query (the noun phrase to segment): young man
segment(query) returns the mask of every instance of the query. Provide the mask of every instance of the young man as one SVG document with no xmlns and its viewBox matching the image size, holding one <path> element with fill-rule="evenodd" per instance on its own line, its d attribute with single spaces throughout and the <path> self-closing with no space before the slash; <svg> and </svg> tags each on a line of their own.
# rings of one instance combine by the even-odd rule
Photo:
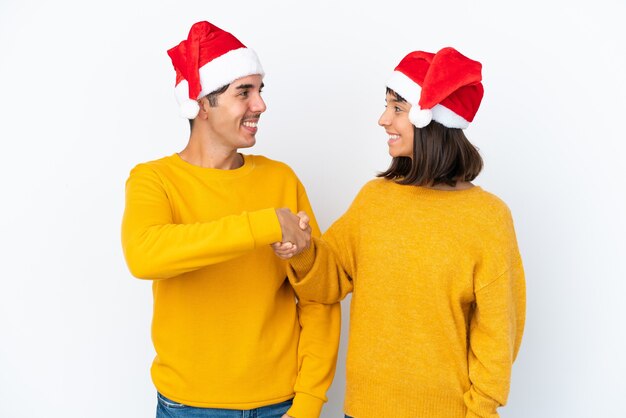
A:
<svg viewBox="0 0 626 418">
<path fill-rule="evenodd" d="M 267 108 L 261 96 L 263 70 L 255 53 L 230 34 L 207 22 L 199 22 L 192 26 L 188 38 L 168 51 L 176 71 L 176 93 L 183 116 L 190 118 L 191 132 L 188 144 L 182 152 L 137 166 L 132 171 L 126 185 L 126 203 L 122 231 L 123 248 L 130 271 L 135 277 L 153 280 L 154 309 L 152 336 L 157 355 L 152 365 L 152 379 L 158 391 L 157 417 L 318 417 L 334 373 L 340 327 L 340 305 L 324 305 L 296 300 L 293 290 L 286 278 L 286 265 L 272 253 L 271 243 L 290 242 L 299 252 L 308 246 L 310 234 L 319 237 L 319 228 L 311 216 L 311 230 L 301 230 L 296 212 L 312 213 L 304 188 L 289 166 L 260 156 L 239 154 L 238 149 L 254 146 L 260 116 Z"/>
</svg>

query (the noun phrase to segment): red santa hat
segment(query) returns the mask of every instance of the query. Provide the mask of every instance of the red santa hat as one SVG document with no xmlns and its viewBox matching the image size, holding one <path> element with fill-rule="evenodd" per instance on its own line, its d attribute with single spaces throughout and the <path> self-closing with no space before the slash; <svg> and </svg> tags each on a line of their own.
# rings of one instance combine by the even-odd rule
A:
<svg viewBox="0 0 626 418">
<path fill-rule="evenodd" d="M 242 77 L 256 74 L 264 76 L 264 72 L 256 53 L 242 44 L 235 36 L 203 20 L 194 24 L 191 28 L 187 39 L 167 51 L 171 59 L 176 72 L 175 94 L 180 107 L 181 116 L 190 119 L 194 119 L 199 111 L 198 99 Z"/>
<path fill-rule="evenodd" d="M 398 65 L 387 83 L 388 87 L 408 101 L 413 106 L 409 112 L 409 118 L 413 125 L 419 128 L 425 127 L 433 120 L 438 122 L 447 127 L 465 129 L 472 122 L 481 102 L 484 92 L 482 84 L 481 63 L 470 59 L 466 57 L 453 48 L 447 46 L 435 54 L 422 51 L 414 51 L 405 56 Z"/>
</svg>

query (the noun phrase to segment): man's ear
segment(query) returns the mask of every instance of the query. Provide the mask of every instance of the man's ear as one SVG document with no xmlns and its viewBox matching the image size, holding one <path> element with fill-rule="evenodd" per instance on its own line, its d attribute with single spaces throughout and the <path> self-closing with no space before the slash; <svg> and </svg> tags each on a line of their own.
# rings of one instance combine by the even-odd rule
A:
<svg viewBox="0 0 626 418">
<path fill-rule="evenodd" d="M 200 108 L 198 115 L 199 116 L 203 119 L 205 119 L 209 116 L 207 115 L 210 105 L 208 101 L 208 100 L 205 95 L 205 97 L 203 97 L 198 100 L 198 104 Z"/>
</svg>

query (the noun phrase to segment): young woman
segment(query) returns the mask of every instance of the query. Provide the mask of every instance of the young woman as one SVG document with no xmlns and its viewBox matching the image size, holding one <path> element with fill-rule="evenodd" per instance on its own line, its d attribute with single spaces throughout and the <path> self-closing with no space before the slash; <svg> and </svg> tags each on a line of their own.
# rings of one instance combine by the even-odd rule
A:
<svg viewBox="0 0 626 418">
<path fill-rule="evenodd" d="M 346 213 L 319 239 L 314 238 L 309 249 L 290 259 L 290 279 L 300 298 L 326 303 L 336 302 L 352 292 L 345 413 L 354 418 L 409 418 L 422 417 L 435 418 L 498 417 L 497 408 L 507 402 L 512 364 L 520 347 L 525 315 L 525 290 L 524 275 L 510 211 L 500 199 L 471 183 L 482 169 L 482 158 L 462 132 L 473 119 L 482 99 L 481 64 L 462 55 L 453 48 L 445 48 L 435 54 L 419 51 L 410 53 L 399 63 L 387 85 L 386 108 L 379 121 L 388 135 L 389 153 L 393 158 L 389 168 L 363 187 Z M 287 245 L 274 248 L 283 257 L 291 255 L 291 248 Z"/>
</svg>

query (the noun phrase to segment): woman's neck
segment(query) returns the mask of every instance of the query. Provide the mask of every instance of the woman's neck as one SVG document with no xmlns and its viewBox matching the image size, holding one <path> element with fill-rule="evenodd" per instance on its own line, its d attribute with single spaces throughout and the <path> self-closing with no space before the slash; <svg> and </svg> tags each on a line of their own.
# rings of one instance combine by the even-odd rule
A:
<svg viewBox="0 0 626 418">
<path fill-rule="evenodd" d="M 471 188 L 475 186 L 470 182 L 457 182 L 455 186 L 451 186 L 447 184 L 443 183 L 440 183 L 435 185 L 425 186 L 431 189 L 437 190 L 448 191 L 453 191 L 466 190 Z"/>
</svg>

